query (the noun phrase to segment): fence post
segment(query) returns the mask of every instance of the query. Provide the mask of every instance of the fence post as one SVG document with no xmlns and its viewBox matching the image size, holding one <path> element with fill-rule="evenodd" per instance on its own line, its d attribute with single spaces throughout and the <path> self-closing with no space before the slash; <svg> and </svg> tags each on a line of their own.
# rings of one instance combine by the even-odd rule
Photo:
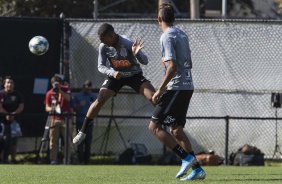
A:
<svg viewBox="0 0 282 184">
<path fill-rule="evenodd" d="M 65 118 L 65 123 L 66 127 L 65 128 L 64 147 L 65 148 L 64 151 L 64 164 L 66 165 L 70 163 L 70 160 L 67 158 L 69 158 L 69 154 L 72 154 L 70 153 L 69 152 L 69 141 L 70 137 L 68 136 L 72 136 L 69 133 L 69 121 L 70 123 L 69 118 L 70 118 L 69 113 L 68 113 Z"/>
<path fill-rule="evenodd" d="M 65 34 L 64 36 L 65 28 L 65 16 L 63 12 L 60 14 L 60 18 L 62 22 L 61 38 L 60 58 L 60 73 L 58 74 L 65 74 L 64 69 L 63 62 L 64 64 L 64 46 L 65 46 L 64 42 L 65 40 L 64 38 Z"/>
<path fill-rule="evenodd" d="M 225 117 L 226 125 L 226 129 L 225 144 L 225 165 L 228 165 L 229 163 L 228 149 L 229 141 L 229 116 L 227 116 Z"/>
</svg>

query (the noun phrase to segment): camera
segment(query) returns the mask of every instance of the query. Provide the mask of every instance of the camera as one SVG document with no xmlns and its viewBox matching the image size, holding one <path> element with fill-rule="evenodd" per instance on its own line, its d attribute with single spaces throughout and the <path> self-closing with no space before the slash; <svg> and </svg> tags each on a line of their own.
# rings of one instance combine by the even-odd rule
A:
<svg viewBox="0 0 282 184">
<path fill-rule="evenodd" d="M 54 93 L 58 93 L 59 91 L 59 87 L 60 83 L 58 82 L 54 82 L 53 84 L 54 86 L 53 91 Z"/>
</svg>

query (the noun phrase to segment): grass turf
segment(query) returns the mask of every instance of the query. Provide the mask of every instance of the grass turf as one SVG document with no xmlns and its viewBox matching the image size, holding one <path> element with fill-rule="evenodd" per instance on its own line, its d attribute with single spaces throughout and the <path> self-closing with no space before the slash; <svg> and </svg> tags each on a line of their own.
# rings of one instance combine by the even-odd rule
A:
<svg viewBox="0 0 282 184">
<path fill-rule="evenodd" d="M 157 183 L 184 183 L 174 178 L 179 169 L 179 166 L 143 166 L 137 165 L 131 166 L 109 165 L 91 165 L 87 166 L 71 165 L 58 165 L 54 166 L 48 165 L 0 165 L 0 182 L 7 184 L 11 183 L 20 184 L 20 183 L 27 184 L 51 183 L 68 184 L 80 184 L 93 183 L 97 184 L 108 183 L 120 183 L 124 184 L 126 183 L 139 184 L 148 183 L 152 184 Z M 191 181 L 186 181 L 184 182 L 198 183 L 207 183 L 211 184 L 226 183 L 231 184 L 248 183 L 282 183 L 282 176 L 281 172 L 282 168 L 278 166 L 245 167 L 225 166 L 210 166 L 208 167 L 202 167 L 206 170 L 207 175 L 205 180 Z"/>
</svg>

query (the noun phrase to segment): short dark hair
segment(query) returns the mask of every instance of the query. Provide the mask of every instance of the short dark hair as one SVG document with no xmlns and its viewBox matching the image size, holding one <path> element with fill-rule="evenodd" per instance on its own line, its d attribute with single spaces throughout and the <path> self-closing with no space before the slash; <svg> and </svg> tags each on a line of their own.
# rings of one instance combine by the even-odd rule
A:
<svg viewBox="0 0 282 184">
<path fill-rule="evenodd" d="M 114 29 L 112 25 L 107 23 L 103 23 L 99 28 L 98 31 L 98 35 L 101 36 L 107 35 L 109 33 L 114 33 Z"/>
<path fill-rule="evenodd" d="M 159 15 L 165 23 L 173 23 L 175 19 L 174 12 L 174 10 L 171 4 L 165 3 L 163 4 L 161 4 L 159 8 Z"/>
<path fill-rule="evenodd" d="M 9 76 L 5 76 L 3 82 L 4 83 L 5 83 L 7 79 L 12 80 L 14 81 L 13 77 L 8 75 Z"/>
<path fill-rule="evenodd" d="M 92 82 L 90 80 L 86 80 L 83 84 L 83 87 L 87 86 L 91 87 L 92 86 Z"/>
</svg>

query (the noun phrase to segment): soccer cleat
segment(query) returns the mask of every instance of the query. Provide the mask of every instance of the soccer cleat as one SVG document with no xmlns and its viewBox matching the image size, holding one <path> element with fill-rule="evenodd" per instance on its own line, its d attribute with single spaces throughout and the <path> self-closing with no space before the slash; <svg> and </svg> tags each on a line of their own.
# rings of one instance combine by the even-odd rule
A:
<svg viewBox="0 0 282 184">
<path fill-rule="evenodd" d="M 79 145 L 85 138 L 86 136 L 86 134 L 80 131 L 79 132 L 73 139 L 73 144 Z"/>
<path fill-rule="evenodd" d="M 194 180 L 198 179 L 200 180 L 205 179 L 206 174 L 204 170 L 202 168 L 198 168 L 194 170 L 192 170 L 192 172 L 185 178 L 180 179 L 181 181 Z"/>
<path fill-rule="evenodd" d="M 179 172 L 177 173 L 176 178 L 180 178 L 181 177 L 187 173 L 187 169 L 188 171 L 192 166 L 192 165 L 196 164 L 197 161 L 195 157 L 189 154 L 186 158 L 182 159 L 182 164 Z"/>
</svg>

